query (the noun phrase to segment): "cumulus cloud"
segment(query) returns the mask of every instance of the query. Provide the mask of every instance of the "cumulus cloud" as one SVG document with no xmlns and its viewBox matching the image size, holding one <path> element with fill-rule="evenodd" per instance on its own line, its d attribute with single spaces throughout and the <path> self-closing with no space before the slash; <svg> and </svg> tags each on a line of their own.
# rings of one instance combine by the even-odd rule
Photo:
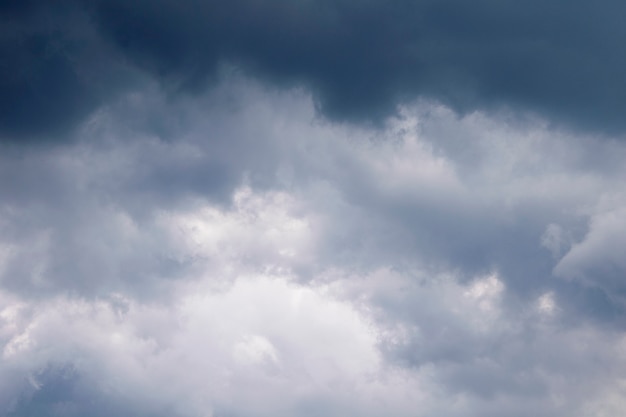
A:
<svg viewBox="0 0 626 417">
<path fill-rule="evenodd" d="M 610 116 L 588 115 L 561 131 L 552 122 L 578 117 L 593 83 L 581 83 L 577 68 L 540 96 L 535 89 L 552 81 L 550 64 L 509 85 L 506 64 L 500 78 L 488 76 L 509 55 L 498 52 L 489 60 L 494 34 L 506 33 L 505 40 L 525 38 L 523 28 L 540 15 L 539 45 L 565 41 L 546 26 L 555 16 L 549 5 L 499 6 L 418 3 L 273 3 L 263 8 L 250 1 L 185 9 L 185 3 L 132 4 L 67 1 L 58 13 L 76 26 L 55 24 L 64 41 L 103 46 L 93 59 L 84 49 L 64 49 L 37 67 L 41 53 L 26 48 L 17 54 L 47 77 L 56 59 L 72 74 L 81 65 L 94 64 L 91 81 L 108 72 L 95 63 L 118 62 L 119 74 L 104 81 L 102 94 L 58 119 L 45 112 L 69 109 L 63 94 L 45 93 L 58 99 L 54 106 L 42 101 L 27 130 L 25 112 L 5 113 L 0 170 L 0 414 L 14 417 L 43 415 L 220 416 L 382 416 L 618 416 L 621 409 L 624 374 L 623 300 L 624 142 L 573 131 L 577 123 L 617 128 Z M 12 21 L 26 41 L 44 28 L 38 19 L 51 11 L 37 1 L 3 6 L 3 19 Z M 542 114 L 519 116 L 491 107 L 497 103 L 537 110 Z M 578 29 L 582 5 L 574 4 L 559 19 Z M 561 91 L 571 83 L 580 83 L 580 101 L 567 101 Z M 483 34 L 463 25 L 458 17 L 488 23 Z M 356 116 L 378 121 L 378 126 L 336 122 Z M 397 58 L 389 68 L 375 66 L 383 52 Z M 20 139 L 43 137 L 65 139 L 35 144 Z M 201 88 L 207 75 L 217 72 L 211 90 Z M 10 84 L 17 96 L 27 83 L 21 79 Z M 414 28 L 406 22 L 419 14 L 424 25 Z M 615 97 L 599 95 L 599 110 Z M 579 53 L 605 53 L 585 44 Z M 462 38 L 467 60 L 457 58 Z M 366 67 L 360 77 L 351 77 L 356 66 Z M 325 66 L 332 55 L 343 65 Z M 404 40 L 419 47 L 410 55 Z M 81 97 L 67 84 L 68 97 Z M 376 21 L 384 25 L 379 31 L 369 30 Z"/>
<path fill-rule="evenodd" d="M 136 411 L 139 415 L 176 413 L 182 415 L 218 415 L 225 410 L 272 415 L 278 409 L 292 409 L 312 397 L 329 397 L 339 387 L 346 391 L 338 397 L 347 397 L 350 391 L 361 388 L 353 384 L 367 384 L 367 374 L 376 371 L 377 363 L 374 336 L 366 324 L 350 307 L 327 298 L 313 290 L 295 287 L 278 278 L 256 276 L 256 280 L 242 280 L 224 292 L 206 291 L 205 283 L 193 286 L 173 306 L 143 305 L 125 298 L 88 302 L 65 298 L 56 299 L 39 305 L 30 313 L 30 319 L 21 329 L 17 324 L 22 317 L 11 317 L 6 324 L 14 329 L 3 349 L 3 361 L 14 366 L 29 385 L 30 395 L 14 400 L 9 415 L 25 415 L 41 402 L 50 407 L 59 407 L 63 404 L 80 414 L 93 411 L 89 401 L 95 397 L 99 402 L 110 401 Z M 45 396 L 44 391 L 64 378 L 77 381 L 84 387 L 71 390 L 60 389 L 55 396 Z M 19 308 L 10 304 L 3 310 Z M 40 369 L 50 361 L 50 368 Z"/>
<path fill-rule="evenodd" d="M 33 306 L 7 298 L 3 299 L 3 376 L 13 377 L 4 399 L 5 415 L 80 415 L 88 412 L 101 416 L 113 411 L 133 415 L 313 415 L 322 411 L 331 415 L 430 415 L 434 412 L 446 416 L 536 413 L 540 415 L 581 415 L 578 410 L 606 408 L 601 399 L 612 394 L 614 383 L 624 376 L 614 364 L 624 362 L 622 337 L 585 326 L 557 331 L 558 320 L 542 311 L 529 311 L 526 316 L 511 317 L 501 308 L 503 285 L 496 276 L 482 277 L 470 285 L 460 285 L 447 276 L 418 285 L 412 278 L 383 269 L 360 278 L 346 276 L 332 283 L 303 288 L 280 276 L 255 276 L 241 279 L 226 290 L 216 292 L 212 282 L 203 278 L 183 287 L 175 305 L 143 304 L 123 296 L 87 301 L 63 296 Z M 357 294 L 362 300 L 359 308 L 352 301 Z M 387 307 L 373 312 L 365 306 Z"/>
</svg>

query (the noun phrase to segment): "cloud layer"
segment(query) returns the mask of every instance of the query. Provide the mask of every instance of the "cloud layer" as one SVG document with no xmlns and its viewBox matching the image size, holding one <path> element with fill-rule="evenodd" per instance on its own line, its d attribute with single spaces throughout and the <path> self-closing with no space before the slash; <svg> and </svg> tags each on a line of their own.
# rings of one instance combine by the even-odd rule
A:
<svg viewBox="0 0 626 417">
<path fill-rule="evenodd" d="M 619 250 L 623 220 L 624 144 L 551 131 L 541 119 L 522 125 L 480 112 L 460 118 L 449 108 L 427 101 L 408 107 L 378 130 L 327 122 L 316 117 L 314 101 L 302 89 L 279 93 L 237 75 L 207 95 L 170 101 L 155 86 L 134 91 L 95 113 L 76 130 L 74 141 L 55 146 L 18 147 L 7 145 L 3 154 L 1 343 L 2 414 L 7 416 L 142 415 L 224 416 L 271 415 L 401 415 L 484 416 L 513 415 L 564 416 L 619 415 L 624 354 L 622 263 Z"/>
<path fill-rule="evenodd" d="M 621 4 L 608 0 L 592 6 L 581 2 L 441 1 L 268 1 L 201 2 L 65 0 L 54 5 L 35 0 L 0 4 L 0 417 L 105 415 L 206 417 L 289 416 L 540 416 L 622 416 L 626 371 L 625 312 L 626 154 L 621 113 L 624 103 Z"/>
<path fill-rule="evenodd" d="M 115 0 L 66 0 L 53 7 L 43 1 L 9 2 L 2 7 L 3 32 L 0 54 L 3 58 L 1 132 L 5 140 L 14 137 L 42 139 L 68 130 L 103 103 L 146 77 L 159 81 L 170 94 L 194 94 L 215 82 L 223 66 L 281 87 L 303 86 L 312 91 L 319 110 L 330 119 L 380 123 L 400 105 L 421 97 L 436 100 L 464 114 L 477 110 L 507 108 L 548 116 L 556 125 L 612 134 L 624 133 L 622 111 L 626 102 L 624 81 L 623 21 L 624 7 L 620 1 L 606 0 L 592 5 L 581 1 L 474 1 L 370 1 L 334 0 L 294 2 L 279 0 L 261 3 L 249 0 L 227 2 L 161 1 L 124 2 Z"/>
</svg>

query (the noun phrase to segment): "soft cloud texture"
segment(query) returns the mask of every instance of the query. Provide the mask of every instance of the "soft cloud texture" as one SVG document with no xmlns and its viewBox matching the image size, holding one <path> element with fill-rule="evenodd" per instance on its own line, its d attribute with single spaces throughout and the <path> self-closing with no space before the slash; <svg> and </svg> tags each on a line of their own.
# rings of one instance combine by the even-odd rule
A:
<svg viewBox="0 0 626 417">
<path fill-rule="evenodd" d="M 71 140 L 56 145 L 20 146 L 4 143 L 1 159 L 0 290 L 0 414 L 10 416 L 60 415 L 303 416 L 323 415 L 476 416 L 618 416 L 623 405 L 624 353 L 621 243 L 624 239 L 624 143 L 556 130 L 542 118 L 522 119 L 503 113 L 474 112 L 461 117 L 447 106 L 424 100 L 405 106 L 379 130 L 320 119 L 312 95 L 302 88 L 280 92 L 234 73 L 205 95 L 170 97 L 148 81 L 99 108 L 75 129 Z"/>
<path fill-rule="evenodd" d="M 186 417 L 309 416 L 486 416 L 615 417 L 623 415 L 626 372 L 625 305 L 626 172 L 623 3 L 619 2 L 448 0 L 192 1 L 32 0 L 1 2 L 0 15 L 0 416 L 182 416 Z"/>
<path fill-rule="evenodd" d="M 0 43 L 2 62 L 0 88 L 0 139 L 11 142 L 64 140 L 65 134 L 99 108 L 140 84 L 155 79 L 171 96 L 196 95 L 218 82 L 224 66 L 281 88 L 301 86 L 311 90 L 319 112 L 330 119 L 380 125 L 402 105 L 421 97 L 441 102 L 465 115 L 477 110 L 511 109 L 548 117 L 551 123 L 577 130 L 623 135 L 624 81 L 624 6 L 621 1 L 607 0 L 595 2 L 551 0 L 509 1 L 418 0 L 366 1 L 342 0 L 300 1 L 173 1 L 65 0 L 52 4 L 38 0 L 2 2 L 0 13 L 3 28 Z"/>
</svg>

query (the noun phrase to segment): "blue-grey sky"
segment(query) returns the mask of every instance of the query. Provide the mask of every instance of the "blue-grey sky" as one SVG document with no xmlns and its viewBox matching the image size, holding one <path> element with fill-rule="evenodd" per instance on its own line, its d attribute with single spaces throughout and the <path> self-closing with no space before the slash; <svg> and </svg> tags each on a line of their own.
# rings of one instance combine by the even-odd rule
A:
<svg viewBox="0 0 626 417">
<path fill-rule="evenodd" d="M 484 416 L 619 417 L 626 404 L 626 279 L 626 126 L 621 115 L 626 106 L 624 37 L 626 9 L 620 2 L 450 0 L 190 1 L 1 1 L 0 7 L 0 417 L 58 416 L 305 417 L 320 416 Z"/>
</svg>

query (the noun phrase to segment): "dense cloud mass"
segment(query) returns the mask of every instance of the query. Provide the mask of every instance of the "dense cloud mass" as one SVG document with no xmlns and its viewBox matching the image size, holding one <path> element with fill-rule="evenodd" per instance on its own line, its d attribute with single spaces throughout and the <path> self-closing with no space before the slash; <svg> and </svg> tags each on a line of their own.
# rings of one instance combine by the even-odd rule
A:
<svg viewBox="0 0 626 417">
<path fill-rule="evenodd" d="M 0 53 L 2 64 L 0 128 L 3 137 L 40 138 L 69 129 L 113 95 L 126 91 L 146 76 L 159 81 L 170 94 L 196 94 L 214 83 L 223 64 L 278 86 L 304 86 L 312 91 L 319 110 L 330 119 L 379 123 L 397 110 L 397 106 L 421 96 L 438 101 L 462 113 L 503 108 L 547 115 L 556 125 L 609 134 L 624 134 L 623 112 L 626 107 L 626 86 L 622 75 L 626 70 L 624 47 L 626 5 L 619 1 L 605 0 L 596 3 L 557 0 L 507 1 L 420 0 L 366 1 L 340 0 L 302 1 L 169 1 L 67 0 L 54 3 L 33 0 L 22 2 L 6 1 L 0 10 L 3 26 Z"/>
<path fill-rule="evenodd" d="M 60 416 L 305 417 L 309 416 L 574 417 L 621 417 L 626 389 L 626 257 L 626 149 L 620 112 L 624 106 L 621 4 L 544 1 L 343 1 L 126 2 L 65 0 L 54 4 L 36 0 L 1 2 L 0 85 L 0 417 Z"/>
</svg>

